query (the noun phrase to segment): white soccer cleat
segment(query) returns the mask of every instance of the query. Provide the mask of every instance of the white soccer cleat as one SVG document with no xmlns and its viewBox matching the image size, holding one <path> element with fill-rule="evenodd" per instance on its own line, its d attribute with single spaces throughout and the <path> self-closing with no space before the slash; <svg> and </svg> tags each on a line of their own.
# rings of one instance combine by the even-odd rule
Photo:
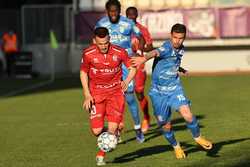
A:
<svg viewBox="0 0 250 167">
<path fill-rule="evenodd" d="M 96 164 L 97 166 L 101 166 L 106 165 L 105 161 L 104 160 L 104 156 L 96 156 Z"/>
</svg>

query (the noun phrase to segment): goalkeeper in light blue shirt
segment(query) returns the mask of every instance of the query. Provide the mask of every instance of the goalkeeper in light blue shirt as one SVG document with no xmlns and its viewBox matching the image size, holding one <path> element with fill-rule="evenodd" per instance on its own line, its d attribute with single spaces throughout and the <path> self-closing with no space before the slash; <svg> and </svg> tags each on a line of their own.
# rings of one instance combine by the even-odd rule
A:
<svg viewBox="0 0 250 167">
<path fill-rule="evenodd" d="M 181 62 L 182 57 L 184 52 L 184 48 L 183 43 L 185 39 L 186 35 L 186 29 L 185 25 L 181 24 L 175 24 L 171 30 L 171 35 L 170 40 L 168 40 L 160 47 L 150 52 L 143 57 L 138 57 L 132 58 L 132 65 L 138 66 L 144 63 L 148 60 L 154 57 L 158 57 L 159 59 L 158 63 L 156 64 L 152 74 L 152 81 L 150 90 L 149 94 L 151 99 L 154 111 L 155 116 L 164 136 L 173 147 L 175 152 L 176 158 L 181 159 L 186 157 L 185 153 L 178 142 L 177 142 L 175 137 L 174 132 L 171 126 L 171 109 L 176 110 L 185 119 L 187 127 L 191 132 L 193 137 L 196 142 L 205 149 L 208 150 L 212 149 L 212 143 L 203 137 L 201 136 L 199 127 L 198 122 L 195 116 L 191 113 L 190 106 L 190 102 L 185 95 L 180 79 L 178 72 Z"/>
</svg>

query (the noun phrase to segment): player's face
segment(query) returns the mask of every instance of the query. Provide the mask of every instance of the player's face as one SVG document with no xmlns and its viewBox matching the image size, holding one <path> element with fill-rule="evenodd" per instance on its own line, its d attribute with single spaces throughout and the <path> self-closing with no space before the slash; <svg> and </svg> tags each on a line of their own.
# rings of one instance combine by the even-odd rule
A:
<svg viewBox="0 0 250 167">
<path fill-rule="evenodd" d="M 128 10 L 126 14 L 128 18 L 134 21 L 135 23 L 138 15 L 136 11 L 132 9 L 131 9 L 129 10 Z"/>
<path fill-rule="evenodd" d="M 180 48 L 180 47 L 183 43 L 185 39 L 185 33 L 178 33 L 174 32 L 172 33 L 171 34 L 171 41 L 174 48 L 176 49 Z"/>
<path fill-rule="evenodd" d="M 111 23 L 117 23 L 119 21 L 120 13 L 119 8 L 117 6 L 113 5 L 111 5 L 107 11 L 108 16 Z"/>
<path fill-rule="evenodd" d="M 100 52 L 104 54 L 108 52 L 109 46 L 110 45 L 109 36 L 103 37 L 105 38 L 101 38 L 97 36 L 95 38 L 95 42 L 100 51 Z"/>
</svg>

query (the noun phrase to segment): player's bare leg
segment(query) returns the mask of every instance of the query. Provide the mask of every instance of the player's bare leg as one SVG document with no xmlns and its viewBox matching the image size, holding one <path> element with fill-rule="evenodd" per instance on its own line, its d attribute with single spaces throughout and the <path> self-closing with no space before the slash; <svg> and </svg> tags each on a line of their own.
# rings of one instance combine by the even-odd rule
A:
<svg viewBox="0 0 250 167">
<path fill-rule="evenodd" d="M 200 128 L 199 127 L 198 122 L 195 116 L 191 113 L 190 108 L 188 105 L 182 105 L 179 110 L 181 115 L 182 115 L 186 122 L 187 122 L 187 126 L 190 130 L 194 139 L 196 142 L 198 144 L 205 149 L 208 150 L 212 149 L 212 142 L 208 140 L 201 136 L 200 132 Z"/>
<path fill-rule="evenodd" d="M 118 144 L 119 144 L 123 142 L 122 139 L 121 135 L 124 128 L 124 122 L 123 121 L 119 124 L 117 132 L 117 138 Z"/>
<path fill-rule="evenodd" d="M 105 160 L 105 152 L 101 150 L 99 150 L 96 155 L 96 162 L 97 166 L 101 166 L 106 165 Z M 113 122 L 108 122 L 108 127 L 107 131 L 112 134 L 116 134 L 117 133 L 118 125 L 117 123 Z M 94 134 L 94 135 L 98 136 L 99 135 L 104 131 L 106 131 L 105 128 L 94 128 L 96 129 L 92 129 L 92 130 Z"/>
<path fill-rule="evenodd" d="M 177 142 L 170 122 L 168 122 L 162 125 L 161 126 L 162 132 L 164 136 L 168 141 L 170 144 L 174 149 L 175 155 L 177 159 L 181 159 L 186 158 L 185 152 L 183 150 L 178 142 Z"/>
<path fill-rule="evenodd" d="M 96 155 L 96 162 L 97 166 L 101 166 L 106 164 L 104 160 L 105 154 L 105 152 L 101 150 L 99 150 Z M 106 128 L 94 128 L 93 127 L 92 132 L 95 136 L 99 136 L 105 129 Z"/>
</svg>

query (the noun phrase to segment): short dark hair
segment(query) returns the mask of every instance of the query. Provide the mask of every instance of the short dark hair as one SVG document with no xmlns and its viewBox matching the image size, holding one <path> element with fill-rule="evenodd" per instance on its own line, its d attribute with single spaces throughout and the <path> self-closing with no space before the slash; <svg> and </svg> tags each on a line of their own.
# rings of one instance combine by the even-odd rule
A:
<svg viewBox="0 0 250 167">
<path fill-rule="evenodd" d="M 126 16 L 129 10 L 133 10 L 136 11 L 137 15 L 138 13 L 138 11 L 136 7 L 132 6 L 131 6 L 127 8 L 126 11 Z"/>
<path fill-rule="evenodd" d="M 106 10 L 109 10 L 110 6 L 114 5 L 114 6 L 118 7 L 118 10 L 121 11 L 121 6 L 120 1 L 116 0 L 108 0 L 105 5 Z"/>
<path fill-rule="evenodd" d="M 174 25 L 173 25 L 171 30 L 171 34 L 174 32 L 178 33 L 182 33 L 186 34 L 186 26 L 183 24 L 178 23 Z"/>
<path fill-rule="evenodd" d="M 104 27 L 99 27 L 95 28 L 94 33 L 95 37 L 98 36 L 96 37 L 102 38 L 107 37 L 105 36 L 109 35 L 108 29 Z"/>
</svg>

